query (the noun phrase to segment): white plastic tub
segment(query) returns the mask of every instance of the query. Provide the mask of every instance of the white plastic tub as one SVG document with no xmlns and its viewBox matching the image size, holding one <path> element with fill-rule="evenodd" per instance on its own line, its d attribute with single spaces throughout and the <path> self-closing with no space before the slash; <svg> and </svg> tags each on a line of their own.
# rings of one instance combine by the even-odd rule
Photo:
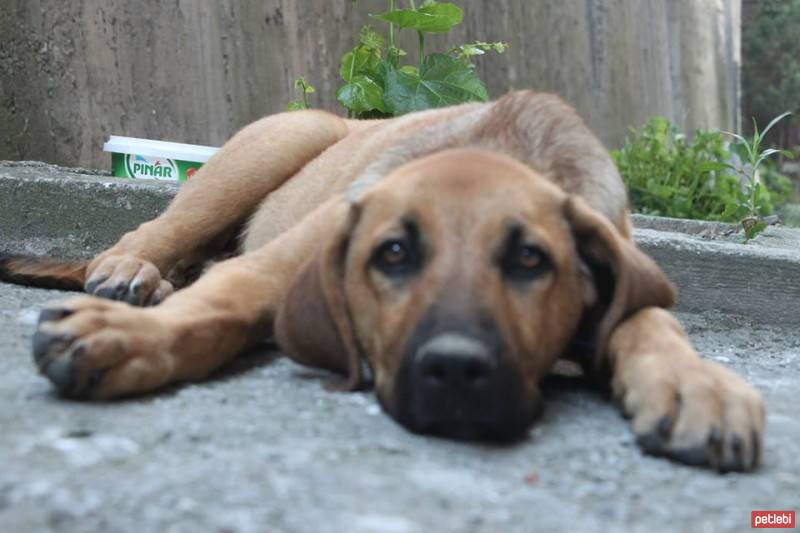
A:
<svg viewBox="0 0 800 533">
<path fill-rule="evenodd" d="M 103 150 L 112 154 L 112 167 L 113 175 L 121 178 L 175 181 L 187 181 L 219 148 L 206 146 L 119 136 L 111 136 L 104 145 Z"/>
</svg>

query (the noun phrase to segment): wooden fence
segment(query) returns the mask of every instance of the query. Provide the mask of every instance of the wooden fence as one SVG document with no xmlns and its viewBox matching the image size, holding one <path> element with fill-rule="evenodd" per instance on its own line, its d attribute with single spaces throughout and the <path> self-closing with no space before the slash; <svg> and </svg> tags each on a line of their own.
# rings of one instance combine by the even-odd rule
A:
<svg viewBox="0 0 800 533">
<path fill-rule="evenodd" d="M 319 89 L 312 100 L 317 107 L 341 111 L 335 100 L 339 57 L 353 45 L 360 27 L 369 21 L 368 14 L 384 11 L 388 2 L 380 0 L 156 0 L 5 0 L 0 7 L 0 159 L 38 159 L 62 164 L 101 167 L 109 164 L 100 147 L 110 133 L 218 146 L 241 126 L 267 113 L 281 111 L 292 97 L 292 80 L 302 74 Z M 494 97 L 516 87 L 558 92 L 576 107 L 608 146 L 618 146 L 631 126 L 638 126 L 655 113 L 665 115 L 691 130 L 697 127 L 739 128 L 739 56 L 741 0 L 461 0 L 467 18 L 449 38 L 449 44 L 478 39 L 508 41 L 512 46 L 504 55 L 479 58 L 479 70 Z M 439 37 L 431 45 L 442 48 L 446 43 Z"/>
</svg>

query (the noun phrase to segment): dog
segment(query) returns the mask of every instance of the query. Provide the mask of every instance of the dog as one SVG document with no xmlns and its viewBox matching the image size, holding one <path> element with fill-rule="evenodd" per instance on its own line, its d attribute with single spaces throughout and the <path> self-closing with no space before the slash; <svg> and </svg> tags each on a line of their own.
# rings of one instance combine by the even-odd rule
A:
<svg viewBox="0 0 800 533">
<path fill-rule="evenodd" d="M 540 382 L 561 359 L 577 362 L 589 378 L 611 386 L 644 452 L 725 471 L 750 471 L 760 463 L 766 409 L 759 393 L 730 370 L 698 356 L 676 319 L 666 310 L 675 302 L 675 290 L 658 266 L 633 244 L 625 188 L 606 150 L 573 109 L 556 96 L 520 90 L 488 103 L 472 103 L 382 120 L 355 121 L 314 109 L 268 116 L 242 129 L 184 186 L 163 215 L 140 226 L 91 261 L 73 263 L 4 257 L 0 270 L 5 281 L 84 290 L 89 294 L 45 307 L 32 343 L 35 363 L 63 397 L 102 400 L 146 393 L 174 383 L 200 380 L 269 334 L 293 361 L 343 374 L 339 389 L 352 390 L 371 384 L 384 411 L 411 431 L 454 438 L 509 441 L 523 437 L 541 409 Z M 208 268 L 196 281 L 180 290 L 184 272 L 220 252 L 233 239 L 240 253 Z"/>
</svg>

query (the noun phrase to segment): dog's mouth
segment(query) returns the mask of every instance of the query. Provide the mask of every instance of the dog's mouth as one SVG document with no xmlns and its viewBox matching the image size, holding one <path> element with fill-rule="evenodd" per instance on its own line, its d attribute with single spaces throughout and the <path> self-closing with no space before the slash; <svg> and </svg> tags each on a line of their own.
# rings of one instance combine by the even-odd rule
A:
<svg viewBox="0 0 800 533">
<path fill-rule="evenodd" d="M 412 432 L 457 440 L 490 442 L 501 444 L 507 444 L 522 440 L 526 437 L 529 429 L 540 415 L 542 410 L 542 403 L 538 397 L 524 399 L 520 397 L 512 403 L 503 401 L 490 401 L 472 410 L 467 410 L 461 405 L 461 399 L 445 400 L 436 405 L 424 398 L 409 398 L 400 388 L 393 402 L 387 402 L 379 394 L 378 398 L 384 410 L 398 422 Z"/>
<path fill-rule="evenodd" d="M 401 417 L 397 418 L 404 426 L 416 433 L 441 437 L 455 440 L 487 442 L 501 444 L 509 444 L 522 440 L 527 436 L 528 430 L 535 420 L 535 416 L 521 416 L 510 419 L 501 419 L 483 420 L 456 416 L 450 417 L 428 418 L 416 416 L 408 419 Z"/>
<path fill-rule="evenodd" d="M 378 396 L 384 409 L 401 424 L 414 432 L 461 440 L 512 442 L 523 438 L 541 410 L 541 397 L 527 386 L 521 372 L 505 358 L 485 350 L 483 344 L 468 337 L 446 334 L 433 338 L 414 351 L 413 355 L 406 358 L 394 381 L 392 399 L 384 398 L 379 390 Z"/>
</svg>

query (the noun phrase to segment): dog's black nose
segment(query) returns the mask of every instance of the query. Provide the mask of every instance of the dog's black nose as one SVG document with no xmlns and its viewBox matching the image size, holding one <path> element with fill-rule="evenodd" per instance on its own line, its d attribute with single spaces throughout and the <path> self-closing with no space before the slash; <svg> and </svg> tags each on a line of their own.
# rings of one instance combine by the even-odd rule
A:
<svg viewBox="0 0 800 533">
<path fill-rule="evenodd" d="M 523 391 L 523 380 L 519 371 L 501 355 L 499 344 L 456 332 L 443 332 L 418 344 L 417 348 L 409 353 L 398 386 L 397 419 L 415 431 L 462 439 L 508 440 L 520 436 L 531 420 L 532 404 Z"/>
<path fill-rule="evenodd" d="M 454 334 L 443 334 L 422 345 L 415 356 L 419 383 L 418 387 L 425 388 L 434 393 L 465 395 L 480 395 L 482 390 L 488 390 L 494 377 L 496 364 L 486 346 L 477 340 Z"/>
</svg>

